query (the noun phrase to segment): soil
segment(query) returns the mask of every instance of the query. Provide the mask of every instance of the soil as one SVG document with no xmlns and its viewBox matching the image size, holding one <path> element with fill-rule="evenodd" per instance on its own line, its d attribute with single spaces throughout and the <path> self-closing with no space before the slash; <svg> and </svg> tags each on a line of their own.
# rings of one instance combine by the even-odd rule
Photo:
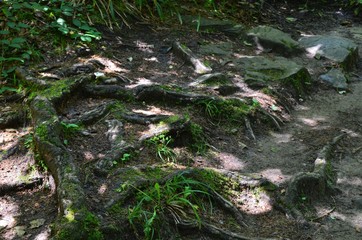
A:
<svg viewBox="0 0 362 240">
<path fill-rule="evenodd" d="M 227 174 L 235 173 L 255 180 L 266 179 L 277 186 L 272 191 L 256 193 L 257 189 L 247 185 L 237 188 L 225 186 L 225 193 L 242 214 L 245 227 L 230 221 L 230 214 L 217 205 L 212 215 L 203 214 L 204 219 L 216 226 L 238 235 L 228 239 L 362 239 L 362 104 L 362 62 L 350 76 L 348 92 L 339 92 L 323 85 L 315 80 L 312 91 L 303 99 L 292 98 L 286 89 L 281 94 L 285 104 L 277 105 L 281 100 L 244 85 L 236 96 L 247 99 L 255 97 L 264 108 L 275 104 L 282 110 L 274 115 L 283 121 L 280 131 L 276 130 L 274 124 L 258 112 L 250 116 L 251 128 L 245 127 L 244 120 L 228 122 L 226 116 L 210 119 L 206 110 L 198 105 L 154 101 L 147 98 L 141 101 L 117 100 L 108 96 L 93 95 L 79 88 L 55 107 L 61 122 L 68 124 L 68 131 L 64 130 L 60 137 L 64 146 L 73 157 L 85 195 L 87 209 L 100 219 L 102 231 L 108 239 L 134 239 L 141 236 L 134 233 L 122 212 L 115 216 L 107 210 L 117 205 L 120 187 L 129 181 L 136 184 L 145 180 L 145 175 L 157 168 L 162 169 L 162 173 L 155 179 L 161 179 L 174 171 L 181 171 L 188 168 L 214 169 Z M 255 55 L 254 49 L 233 38 L 222 33 L 200 33 L 185 26 L 168 25 L 160 27 L 138 22 L 128 28 L 112 32 L 103 28 L 103 38 L 94 49 L 89 51 L 86 47 L 73 47 L 65 54 L 56 58 L 52 55 L 40 66 L 31 67 L 31 71 L 46 76 L 53 82 L 65 75 L 81 76 L 90 72 L 88 62 L 98 67 L 97 72 L 103 72 L 111 83 L 98 79 L 99 85 L 120 86 L 132 90 L 143 84 L 160 84 L 167 90 L 176 90 L 188 88 L 190 83 L 199 76 L 194 69 L 168 50 L 176 39 L 198 54 L 200 43 L 232 42 L 235 55 Z M 35 160 L 38 153 L 33 151 L 34 122 L 24 115 L 14 124 L 0 129 L 0 239 L 50 239 L 51 229 L 62 215 L 55 180 L 44 162 Z M 362 39 L 354 39 L 348 27 L 362 26 L 357 19 L 332 9 L 323 11 L 323 15 L 317 11 L 299 11 L 293 6 L 282 5 L 277 9 L 266 4 L 265 15 L 258 22 L 278 27 L 297 38 L 301 33 L 323 34 L 332 32 L 353 39 L 362 48 Z M 323 148 L 342 133 L 346 134 L 333 149 L 330 159 L 334 182 L 333 191 L 318 199 L 301 198 L 297 207 L 302 213 L 305 221 L 299 221 L 279 202 L 283 197 L 292 178 L 299 173 L 313 171 L 314 162 Z M 123 113 L 162 117 L 167 116 L 176 116 L 180 119 L 189 119 L 203 128 L 208 151 L 201 154 L 190 151 L 190 136 L 182 124 L 171 131 L 174 141 L 170 146 L 175 155 L 163 161 L 158 157 L 150 141 L 142 142 L 140 138 L 152 139 L 156 134 L 159 121 L 150 120 L 126 121 Z M 92 119 L 80 129 L 72 131 L 70 124 L 96 108 L 98 114 L 100 107 L 116 103 L 116 108 Z M 186 230 L 168 239 L 220 239 L 222 235 L 200 230 Z M 204 61 L 209 62 L 215 72 L 227 72 L 232 70 L 220 64 L 218 57 L 204 57 Z M 16 102 L 0 101 L 4 110 L 13 108 L 16 104 L 28 104 L 21 96 Z M 219 94 L 212 88 L 202 89 L 193 89 L 193 93 L 215 96 Z M 162 236 L 169 236 L 175 230 L 167 223 Z M 299 20 L 296 25 L 285 20 L 291 14 Z M 127 209 L 135 200 L 133 196 L 123 207 Z M 71 71 L 75 64 L 82 64 L 83 68 Z M 116 159 L 109 167 L 99 163 L 109 163 L 109 159 Z M 123 153 L 135 152 L 129 159 Z M 121 141 L 111 137 L 122 135 Z M 133 171 L 140 172 L 135 175 L 129 175 Z M 121 123 L 112 120 L 123 119 Z M 116 226 L 116 231 L 108 226 Z M 150 176 L 147 181 L 153 182 Z"/>
</svg>

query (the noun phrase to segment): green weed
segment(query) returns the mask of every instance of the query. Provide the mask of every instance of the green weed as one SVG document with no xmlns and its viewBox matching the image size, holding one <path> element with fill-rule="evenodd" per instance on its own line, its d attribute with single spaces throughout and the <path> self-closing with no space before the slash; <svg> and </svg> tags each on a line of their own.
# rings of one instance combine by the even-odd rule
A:
<svg viewBox="0 0 362 240">
<path fill-rule="evenodd" d="M 136 202 L 135 206 L 129 208 L 128 218 L 131 225 L 137 230 L 136 226 L 140 224 L 143 226 L 143 232 L 146 239 L 153 239 L 159 236 L 159 230 L 161 229 L 161 225 L 167 214 L 172 216 L 176 222 L 182 220 L 191 220 L 201 224 L 200 212 L 201 200 L 200 196 L 209 197 L 206 186 L 200 182 L 186 177 L 181 174 L 169 180 L 162 186 L 158 183 L 156 183 L 151 187 L 144 191 L 137 189 L 138 193 L 136 198 Z"/>
<path fill-rule="evenodd" d="M 171 137 L 164 134 L 160 134 L 160 135 L 155 136 L 148 140 L 148 143 L 154 146 L 155 148 L 157 157 L 158 157 L 164 162 L 175 162 L 176 158 L 176 155 L 174 151 L 169 147 L 170 143 L 172 143 L 173 139 Z"/>
</svg>

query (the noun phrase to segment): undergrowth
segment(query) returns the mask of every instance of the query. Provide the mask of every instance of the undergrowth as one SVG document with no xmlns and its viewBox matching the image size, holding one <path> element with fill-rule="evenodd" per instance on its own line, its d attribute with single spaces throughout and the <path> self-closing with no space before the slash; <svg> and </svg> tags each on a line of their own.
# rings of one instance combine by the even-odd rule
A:
<svg viewBox="0 0 362 240">
<path fill-rule="evenodd" d="M 159 239 L 162 226 L 167 223 L 165 222 L 170 215 L 175 223 L 186 222 L 191 222 L 201 226 L 201 220 L 200 211 L 204 210 L 202 200 L 205 198 L 210 201 L 206 186 L 204 183 L 185 177 L 182 173 L 169 180 L 163 185 L 156 183 L 146 190 L 136 189 L 138 191 L 135 205 L 129 208 L 128 219 L 137 234 L 140 230 L 140 225 L 146 239 Z"/>
</svg>

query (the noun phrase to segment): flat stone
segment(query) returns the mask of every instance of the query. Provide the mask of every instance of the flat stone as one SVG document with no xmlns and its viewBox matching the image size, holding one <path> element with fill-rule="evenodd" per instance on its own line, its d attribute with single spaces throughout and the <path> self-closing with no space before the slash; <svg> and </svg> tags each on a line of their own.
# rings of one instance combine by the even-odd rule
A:
<svg viewBox="0 0 362 240">
<path fill-rule="evenodd" d="M 347 80 L 344 74 L 341 70 L 337 69 L 331 69 L 330 71 L 325 74 L 319 76 L 319 79 L 324 82 L 333 87 L 337 89 L 344 90 L 348 89 Z"/>
<path fill-rule="evenodd" d="M 233 49 L 232 43 L 228 42 L 224 42 L 226 43 L 213 44 L 203 45 L 200 46 L 200 53 L 205 54 L 203 55 L 208 54 L 210 55 L 215 54 L 213 55 L 227 56 L 232 54 L 232 47 Z"/>
<path fill-rule="evenodd" d="M 264 51 L 270 49 L 275 52 L 279 53 L 283 55 L 289 55 L 295 53 L 300 53 L 301 49 L 298 42 L 292 39 L 289 34 L 283 32 L 277 29 L 267 26 L 259 26 L 250 30 L 247 34 L 248 37 L 253 40 L 259 49 Z"/>
<path fill-rule="evenodd" d="M 281 57 L 277 57 L 272 59 L 260 56 L 255 56 L 253 57 L 246 57 L 236 60 L 236 67 L 240 69 L 244 74 L 243 76 L 246 83 L 250 85 L 256 85 L 266 86 L 272 84 L 279 83 L 293 87 L 297 96 L 304 95 L 304 94 L 311 82 L 311 77 L 307 69 L 288 59 Z"/>
<path fill-rule="evenodd" d="M 358 60 L 358 46 L 351 40 L 346 38 L 335 36 L 328 36 L 316 35 L 312 36 L 302 37 L 299 42 L 306 50 L 309 58 L 318 58 L 323 57 L 333 61 L 341 65 L 343 69 L 348 71 L 352 70 L 355 66 Z"/>
<path fill-rule="evenodd" d="M 196 16 L 184 15 L 186 16 L 182 16 L 183 23 L 191 26 L 200 31 L 205 32 L 222 32 L 226 34 L 238 36 L 238 35 L 245 34 L 245 27 L 232 21 L 228 20 L 221 20 Z"/>
<path fill-rule="evenodd" d="M 193 82 L 188 85 L 191 86 L 206 85 L 213 86 L 228 85 L 232 85 L 233 83 L 225 74 L 221 73 L 214 73 L 212 74 L 205 74 L 199 77 Z"/>
<path fill-rule="evenodd" d="M 357 40 L 362 41 L 362 27 L 353 27 L 348 30 L 351 32 L 351 33 L 354 39 L 355 38 Z"/>
</svg>

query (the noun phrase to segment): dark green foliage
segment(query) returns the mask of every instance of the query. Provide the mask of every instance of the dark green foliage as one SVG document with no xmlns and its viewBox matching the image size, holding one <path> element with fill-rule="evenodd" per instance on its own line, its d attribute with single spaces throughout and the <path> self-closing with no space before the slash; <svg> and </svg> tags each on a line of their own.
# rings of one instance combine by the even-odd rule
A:
<svg viewBox="0 0 362 240">
<path fill-rule="evenodd" d="M 31 59 L 40 59 L 41 54 L 39 44 L 44 36 L 49 36 L 49 32 L 56 34 L 51 37 L 53 40 L 58 33 L 74 39 L 78 39 L 85 42 L 89 42 L 93 39 L 99 39 L 101 35 L 96 29 L 88 24 L 87 17 L 87 13 L 92 13 L 92 8 L 84 5 L 78 5 L 71 1 L 59 0 L 40 1 L 9 0 L 1 2 L 1 6 L 0 21 L 1 25 L 0 38 L 1 51 L 0 62 L 1 78 L 8 78 L 18 65 L 23 64 Z"/>
</svg>

